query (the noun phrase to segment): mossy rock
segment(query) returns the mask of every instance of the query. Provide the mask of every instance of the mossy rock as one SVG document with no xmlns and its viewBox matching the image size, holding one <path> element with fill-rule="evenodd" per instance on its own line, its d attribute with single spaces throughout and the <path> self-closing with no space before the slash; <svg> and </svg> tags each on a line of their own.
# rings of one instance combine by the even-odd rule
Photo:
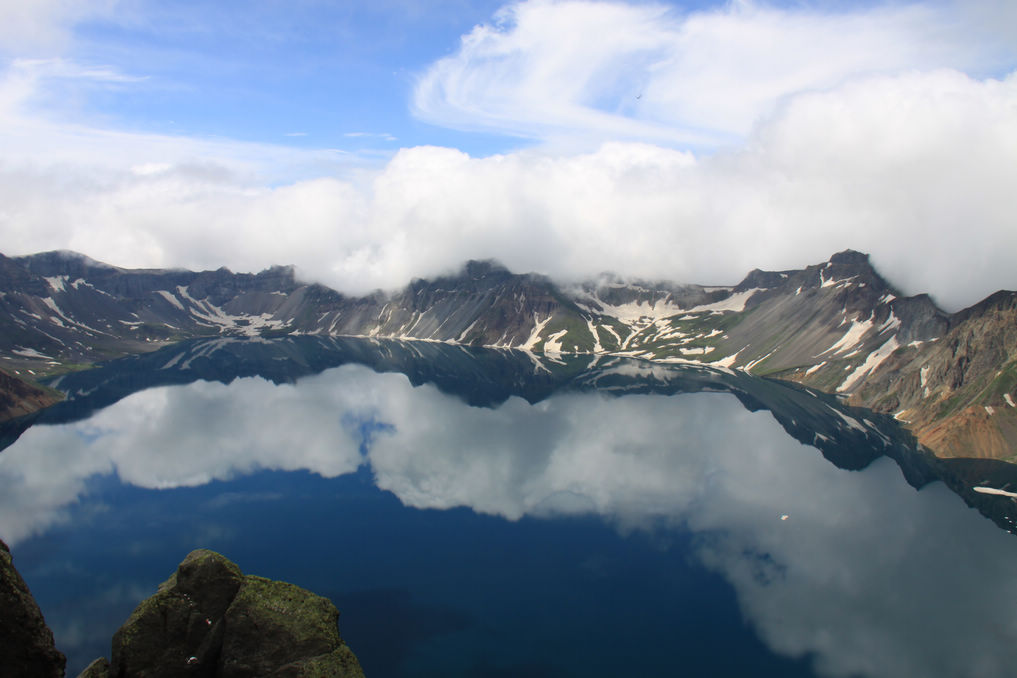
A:
<svg viewBox="0 0 1017 678">
<path fill-rule="evenodd" d="M 222 619 L 228 606 L 240 587 L 243 577 L 238 567 L 223 556 L 207 550 L 199 550 L 188 555 L 173 576 L 159 587 L 157 593 L 142 602 L 113 637 L 111 671 L 114 676 L 136 676 L 143 678 L 166 676 L 215 676 L 223 633 Z"/>
<path fill-rule="evenodd" d="M 283 675 L 341 675 L 332 673 L 320 673 L 313 667 L 326 665 L 326 657 L 343 647 L 337 626 L 339 612 L 331 601 L 294 585 L 248 575 L 226 615 L 226 633 L 221 656 L 221 676 L 236 677 L 274 675 L 285 668 Z M 307 671 L 314 669 L 316 673 L 305 673 L 298 665 L 303 665 Z M 271 638 L 273 642 L 265 643 L 264 638 Z"/>
<path fill-rule="evenodd" d="M 269 676 L 364 678 L 356 657 L 343 642 L 337 628 L 338 611 L 330 601 L 294 585 L 245 574 L 234 563 L 213 551 L 199 550 L 189 554 L 170 578 L 159 586 L 155 594 L 141 603 L 114 636 L 112 660 L 107 671 L 99 660 L 89 667 L 86 678 L 155 678 L 165 676 L 238 677 Z"/>
</svg>

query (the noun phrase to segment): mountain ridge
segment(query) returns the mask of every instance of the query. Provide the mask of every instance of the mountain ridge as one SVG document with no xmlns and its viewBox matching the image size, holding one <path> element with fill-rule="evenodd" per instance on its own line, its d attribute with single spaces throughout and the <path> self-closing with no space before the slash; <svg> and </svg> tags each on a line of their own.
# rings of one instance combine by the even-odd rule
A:
<svg viewBox="0 0 1017 678">
<path fill-rule="evenodd" d="M 320 284 L 300 281 L 293 267 L 277 266 L 255 273 L 118 268 L 66 251 L 0 258 L 0 366 L 25 379 L 152 349 L 193 337 L 310 335 L 380 337 L 433 341 L 539 353 L 550 359 L 569 353 L 624 356 L 662 362 L 686 362 L 784 379 L 848 398 L 853 404 L 894 415 L 939 455 L 1016 459 L 1017 451 L 1017 292 L 1001 291 L 958 313 L 946 313 L 927 295 L 903 296 L 876 271 L 866 254 L 847 249 L 804 269 L 777 271 L 752 270 L 735 286 L 712 286 L 626 279 L 610 274 L 565 286 L 537 273 L 515 274 L 494 260 L 466 262 L 459 273 L 412 281 L 402 290 L 351 297 Z"/>
</svg>

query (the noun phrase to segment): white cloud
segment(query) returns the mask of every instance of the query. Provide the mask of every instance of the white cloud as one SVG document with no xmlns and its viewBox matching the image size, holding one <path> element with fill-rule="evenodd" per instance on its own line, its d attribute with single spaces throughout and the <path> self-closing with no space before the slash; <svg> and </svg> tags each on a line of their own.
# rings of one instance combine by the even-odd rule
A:
<svg viewBox="0 0 1017 678">
<path fill-rule="evenodd" d="M 647 277 L 713 284 L 732 284 L 753 268 L 796 268 L 823 260 L 846 247 L 870 252 L 879 270 L 909 293 L 929 292 L 950 309 L 968 305 L 1001 288 L 1017 289 L 1010 253 L 1017 250 L 1017 232 L 1011 218 L 1012 167 L 1017 166 L 1017 76 L 980 82 L 952 70 L 880 77 L 789 100 L 738 150 L 705 157 L 645 144 L 608 144 L 589 154 L 558 155 L 532 150 L 476 159 L 453 149 L 426 147 L 400 150 L 385 167 L 356 179 L 321 178 L 268 188 L 256 180 L 259 169 L 274 158 L 264 147 L 218 146 L 165 137 L 108 135 L 110 151 L 130 171 L 93 167 L 81 159 L 102 143 L 102 136 L 61 134 L 56 165 L 30 161 L 27 147 L 18 162 L 0 164 L 0 221 L 8 254 L 67 247 L 124 266 L 177 266 L 255 270 L 277 263 L 296 263 L 305 275 L 354 293 L 405 284 L 411 277 L 433 275 L 456 267 L 468 258 L 498 257 L 511 268 L 573 279 L 608 270 Z M 279 158 L 309 159 L 310 155 L 280 151 Z M 223 157 L 223 161 L 196 162 L 203 157 Z"/>
<path fill-rule="evenodd" d="M 952 70 L 873 78 L 832 90 L 793 98 L 755 132 L 743 149 L 704 157 L 642 144 L 606 144 L 593 153 L 562 156 L 529 151 L 477 159 L 449 149 L 420 148 L 401 151 L 378 176 L 370 196 L 370 254 L 359 264 L 336 270 L 325 278 L 343 286 L 384 273 L 391 284 L 452 267 L 467 257 L 497 257 L 517 271 L 534 270 L 569 279 L 607 270 L 686 282 L 732 284 L 753 268 L 795 268 L 825 260 L 831 253 L 850 247 L 871 253 L 879 270 L 909 293 L 929 292 L 950 309 L 968 305 L 1001 288 L 1017 289 L 1017 274 L 1008 261 L 1017 244 L 1010 206 L 1012 169 L 1017 163 L 1017 74 L 1002 81 L 978 81 Z"/>
<path fill-rule="evenodd" d="M 476 26 L 454 54 L 436 62 L 420 78 L 413 96 L 416 114 L 437 124 L 552 140 L 561 137 L 639 139 L 708 147 L 740 138 L 787 97 L 836 87 L 858 77 L 949 67 L 979 74 L 1013 66 L 1017 29 L 987 31 L 986 16 L 1014 15 L 1013 7 L 994 1 L 958 6 L 949 3 L 870 5 L 832 11 L 806 5 L 780 9 L 748 0 L 684 14 L 663 5 L 541 0 L 506 5 L 490 24 Z"/>
<path fill-rule="evenodd" d="M 642 53 L 641 34 L 663 43 L 680 33 L 701 36 L 683 47 L 685 57 L 710 61 L 702 41 L 730 40 L 731 32 L 770 36 L 786 30 L 789 44 L 848 41 L 843 58 L 787 59 L 794 67 L 741 107 L 726 94 L 711 104 L 681 103 L 703 109 L 639 121 L 684 135 L 686 119 L 744 113 L 745 119 L 717 126 L 726 134 L 748 134 L 740 144 L 707 155 L 639 142 L 608 142 L 578 153 L 543 147 L 478 158 L 450 148 L 415 147 L 385 157 L 231 141 L 116 131 L 50 119 L 32 107 L 57 72 L 131 86 L 117 69 L 80 66 L 68 60 L 24 60 L 0 82 L 0 229 L 5 255 L 66 248 L 118 265 L 258 270 L 273 264 L 296 264 L 305 276 L 353 293 L 403 285 L 412 278 L 455 270 L 465 259 L 495 257 L 516 271 L 537 271 L 568 280 L 610 270 L 628 275 L 712 284 L 734 284 L 751 268 L 784 269 L 817 263 L 845 247 L 870 252 L 880 270 L 907 293 L 929 292 L 951 310 L 974 303 L 999 288 L 1017 289 L 1010 253 L 1017 250 L 1011 215 L 1012 169 L 1017 163 L 1017 74 L 996 79 L 945 69 L 862 75 L 873 52 L 851 47 L 868 22 L 886 19 L 875 35 L 896 31 L 902 43 L 890 51 L 925 64 L 948 58 L 981 69 L 1014 57 L 1014 49 L 1001 47 L 1011 29 L 982 25 L 1009 15 L 1003 5 L 979 2 L 966 14 L 950 6 L 893 6 L 834 16 L 744 4 L 682 17 L 649 5 L 528 3 L 505 10 L 516 17 L 499 28 L 478 28 L 470 39 L 485 54 L 505 53 L 503 65 L 521 90 L 504 98 L 522 108 L 502 111 L 507 119 L 530 125 L 532 101 L 545 101 L 553 125 L 530 130 L 542 134 L 567 124 L 608 137 L 640 137 L 628 111 L 609 112 L 610 126 L 586 125 L 580 100 L 615 59 Z M 554 20 L 541 27 L 537 18 L 565 13 L 591 30 L 604 23 L 617 23 L 617 34 L 543 54 Z M 557 98 L 530 95 L 575 68 L 578 59 L 591 68 Z M 744 85 L 733 64 L 752 56 L 741 52 L 737 60 L 715 64 L 718 86 L 735 91 Z M 639 84 L 647 105 L 663 96 L 652 89 L 682 70 L 673 63 Z M 474 67 L 460 55 L 434 69 Z M 824 86 L 811 89 L 797 69 L 806 68 Z M 908 60 L 895 57 L 872 71 L 895 70 Z M 957 46 L 978 29 L 989 38 Z M 483 106 L 468 117 L 483 123 Z M 942 27 L 943 16 L 953 16 L 956 25 Z"/>
</svg>

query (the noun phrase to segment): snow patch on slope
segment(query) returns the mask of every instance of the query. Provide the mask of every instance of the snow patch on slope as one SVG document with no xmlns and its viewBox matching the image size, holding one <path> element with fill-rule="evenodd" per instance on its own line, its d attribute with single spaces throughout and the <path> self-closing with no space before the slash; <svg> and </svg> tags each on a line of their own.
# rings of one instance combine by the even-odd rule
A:
<svg viewBox="0 0 1017 678">
<path fill-rule="evenodd" d="M 64 275 L 63 276 L 47 277 L 44 278 L 50 287 L 55 292 L 61 292 L 65 291 L 65 283 L 68 279 L 68 276 Z"/>
<path fill-rule="evenodd" d="M 737 359 L 742 349 L 737 352 L 724 358 L 708 363 L 713 366 L 724 368 L 732 368 Z"/>
<path fill-rule="evenodd" d="M 181 311 L 185 311 L 185 309 L 178 299 L 169 292 L 164 290 L 159 290 L 155 293 L 160 295 L 169 303 L 176 308 Z"/>
<path fill-rule="evenodd" d="M 806 370 L 805 376 L 809 376 L 820 369 L 826 365 L 826 360 L 813 366 Z"/>
<path fill-rule="evenodd" d="M 839 393 L 850 389 L 863 377 L 879 366 L 884 361 L 900 346 L 896 336 L 892 337 L 868 356 L 865 362 L 854 370 L 837 389 Z"/>
<path fill-rule="evenodd" d="M 250 336 L 257 336 L 262 329 L 282 329 L 285 325 L 284 321 L 276 319 L 269 313 L 263 313 L 259 315 L 230 315 L 206 299 L 196 299 L 189 294 L 189 288 L 185 286 L 177 286 L 177 294 L 192 306 L 189 313 L 199 324 L 226 329 Z M 171 293 L 160 291 L 168 301 L 175 301 Z"/>
<path fill-rule="evenodd" d="M 851 280 L 855 279 L 858 275 L 842 279 L 836 279 L 832 277 L 830 279 L 826 279 L 822 271 L 820 271 L 821 288 L 829 287 L 840 284 L 849 284 Z"/>
<path fill-rule="evenodd" d="M 528 338 L 519 348 L 526 351 L 532 351 L 540 339 L 540 333 L 551 319 L 551 315 L 548 315 L 544 320 L 540 320 L 535 313 L 534 315 L 534 322 L 535 324 L 533 330 Z"/>
<path fill-rule="evenodd" d="M 828 349 L 819 355 L 824 355 L 831 352 L 836 353 L 850 350 L 857 347 L 863 336 L 869 332 L 873 327 L 873 323 L 871 317 L 864 321 L 853 320 L 852 324 L 842 337 Z"/>
<path fill-rule="evenodd" d="M 595 297 L 592 297 L 601 308 L 601 313 L 615 318 L 627 324 L 634 323 L 643 320 L 655 320 L 670 317 L 681 312 L 682 308 L 669 301 L 659 300 L 652 304 L 648 302 L 632 302 L 620 305 L 610 305 Z"/>
<path fill-rule="evenodd" d="M 718 312 L 740 312 L 744 311 L 746 303 L 757 292 L 761 291 L 762 288 L 752 288 L 741 292 L 735 293 L 723 300 L 705 305 L 694 307 L 685 311 L 687 313 Z"/>
<path fill-rule="evenodd" d="M 548 336 L 545 341 L 544 348 L 544 353 L 561 354 L 561 340 L 569 330 L 563 329 Z"/>
<path fill-rule="evenodd" d="M 599 334 L 595 325 L 592 320 L 588 319 L 586 320 L 588 329 L 594 340 L 593 353 L 603 353 L 604 350 L 600 342 Z"/>
<path fill-rule="evenodd" d="M 976 492 L 986 494 L 1009 497 L 1017 499 L 1017 493 L 1010 492 L 1000 489 L 989 487 L 973 487 L 972 489 Z"/>
<path fill-rule="evenodd" d="M 30 358 L 51 359 L 51 356 L 43 354 L 34 349 L 21 347 L 12 350 L 11 352 L 17 355 Z"/>
</svg>

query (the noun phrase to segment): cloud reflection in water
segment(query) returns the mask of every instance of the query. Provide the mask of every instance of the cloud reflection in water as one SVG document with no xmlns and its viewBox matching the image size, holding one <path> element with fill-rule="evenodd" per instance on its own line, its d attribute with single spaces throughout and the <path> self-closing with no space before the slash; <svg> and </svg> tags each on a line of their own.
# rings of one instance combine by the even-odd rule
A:
<svg viewBox="0 0 1017 678">
<path fill-rule="evenodd" d="M 937 482 L 917 492 L 905 483 L 895 464 L 883 458 L 861 472 L 842 471 L 787 435 L 768 412 L 748 412 L 732 395 L 715 393 L 611 397 L 598 393 L 568 393 L 533 404 L 513 397 L 494 409 L 470 407 L 430 386 L 413 387 L 401 374 L 379 374 L 351 364 L 281 387 L 257 378 L 239 379 L 228 386 L 207 382 L 138 392 L 81 423 L 33 428 L 0 456 L 0 535 L 14 543 L 65 518 L 93 475 L 115 473 L 126 483 L 148 488 L 193 486 L 262 469 L 306 469 L 328 478 L 351 472 L 367 462 L 379 488 L 393 492 L 406 506 L 422 508 L 466 507 L 508 519 L 594 513 L 625 531 L 686 529 L 697 535 L 695 556 L 732 583 L 746 618 L 775 652 L 791 656 L 813 655 L 817 670 L 824 675 L 1007 676 L 1017 656 L 1017 581 L 1011 574 L 1017 543 Z"/>
</svg>

